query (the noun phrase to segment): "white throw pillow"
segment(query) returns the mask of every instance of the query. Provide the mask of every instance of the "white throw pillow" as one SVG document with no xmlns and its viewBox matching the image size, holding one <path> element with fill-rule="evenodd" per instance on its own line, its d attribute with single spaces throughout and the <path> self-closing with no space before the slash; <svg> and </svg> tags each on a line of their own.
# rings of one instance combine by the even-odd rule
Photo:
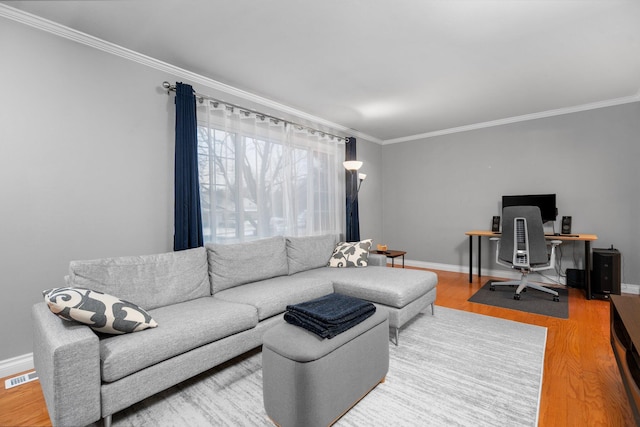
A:
<svg viewBox="0 0 640 427">
<path fill-rule="evenodd" d="M 368 264 L 368 256 L 372 243 L 372 238 L 358 242 L 342 242 L 338 243 L 331 256 L 327 265 L 330 267 L 366 267 Z"/>
<path fill-rule="evenodd" d="M 135 304 L 101 292 L 80 288 L 65 287 L 51 289 L 43 292 L 45 301 L 52 312 L 64 320 L 75 321 L 88 325 L 95 331 L 110 334 L 121 334 L 140 331 L 149 328 L 154 328 L 159 325 L 146 311 Z"/>
</svg>

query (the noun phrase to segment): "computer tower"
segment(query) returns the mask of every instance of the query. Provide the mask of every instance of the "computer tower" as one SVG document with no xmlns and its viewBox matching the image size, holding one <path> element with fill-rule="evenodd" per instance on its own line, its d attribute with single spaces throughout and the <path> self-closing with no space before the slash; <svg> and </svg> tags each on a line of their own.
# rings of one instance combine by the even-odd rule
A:
<svg viewBox="0 0 640 427">
<path fill-rule="evenodd" d="M 499 232 L 500 230 L 500 216 L 493 216 L 492 222 L 492 226 L 491 231 L 494 232 Z"/>
<path fill-rule="evenodd" d="M 616 249 L 604 249 L 594 248 L 592 255 L 591 288 L 593 298 L 608 299 L 610 294 L 621 295 L 621 257 L 620 252 Z"/>
</svg>

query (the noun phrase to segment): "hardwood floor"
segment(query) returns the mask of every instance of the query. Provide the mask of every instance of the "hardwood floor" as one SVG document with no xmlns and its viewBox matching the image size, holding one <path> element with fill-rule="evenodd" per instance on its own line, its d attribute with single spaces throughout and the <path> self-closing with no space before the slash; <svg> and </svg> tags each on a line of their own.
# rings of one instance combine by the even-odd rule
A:
<svg viewBox="0 0 640 427">
<path fill-rule="evenodd" d="M 27 383 L 7 390 L 4 387 L 4 382 L 8 377 L 2 379 L 0 387 L 0 426 L 4 427 L 23 426 L 51 426 L 51 424 L 40 385 L 38 380 Z"/>
<path fill-rule="evenodd" d="M 467 301 L 489 278 L 483 277 L 481 281 L 474 276 L 474 283 L 468 283 L 468 274 L 437 271 L 439 278 L 438 294 L 436 305 L 547 327 L 548 331 L 539 421 L 539 427 L 573 426 L 578 427 L 590 426 L 625 427 L 635 425 L 622 382 L 609 341 L 609 305 L 608 301 L 586 300 L 582 291 L 569 288 L 569 319 L 565 320 L 472 303 Z M 0 426 L 51 426 L 39 383 L 35 381 L 5 391 L 3 378 L 0 393 Z M 519 361 L 506 361 L 505 370 L 511 364 Z"/>
<path fill-rule="evenodd" d="M 438 271 L 439 279 L 437 305 L 548 327 L 539 419 L 539 427 L 572 426 L 589 426 L 626 427 L 635 425 L 629 404 L 610 344 L 609 325 L 609 301 L 586 300 L 583 291 L 569 288 L 569 319 L 560 319 L 472 303 L 467 301 L 489 278 L 483 277 L 481 281 L 474 275 L 474 283 L 468 284 L 468 275 Z"/>
</svg>

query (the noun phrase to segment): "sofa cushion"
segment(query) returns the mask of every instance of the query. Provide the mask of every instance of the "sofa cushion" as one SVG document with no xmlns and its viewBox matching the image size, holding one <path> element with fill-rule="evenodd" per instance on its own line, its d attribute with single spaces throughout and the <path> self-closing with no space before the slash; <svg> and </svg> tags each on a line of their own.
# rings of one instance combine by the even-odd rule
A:
<svg viewBox="0 0 640 427">
<path fill-rule="evenodd" d="M 121 334 L 139 331 L 149 328 L 157 327 L 157 323 L 145 310 L 134 304 L 104 293 L 81 288 L 56 288 L 43 292 L 45 301 L 52 312 L 64 320 L 75 321 L 88 325 L 95 331 L 110 334 Z"/>
<path fill-rule="evenodd" d="M 211 295 L 208 276 L 206 251 L 203 247 L 188 250 L 152 255 L 110 258 L 82 261 L 70 261 L 68 281 L 69 286 L 85 288 L 117 296 L 128 301 L 132 301 L 148 310 Z"/>
<path fill-rule="evenodd" d="M 322 235 L 320 236 L 290 237 L 286 237 L 286 246 L 288 261 L 289 275 L 300 272 L 320 267 L 326 266 L 336 245 L 336 236 L 332 235 Z"/>
<path fill-rule="evenodd" d="M 285 241 L 283 236 L 269 238 L 237 244 L 224 245 L 220 244 L 206 244 L 209 262 L 209 271 L 212 294 L 232 287 L 288 274 L 288 266 Z"/>
<path fill-rule="evenodd" d="M 209 296 L 177 304 L 150 310 L 150 314 L 159 322 L 159 327 L 147 330 L 143 333 L 113 336 L 100 340 L 100 355 L 103 381 L 112 382 L 150 366 L 193 349 L 237 333 L 253 328 L 258 322 L 256 309 L 252 306 L 231 303 L 213 298 Z"/>
<path fill-rule="evenodd" d="M 296 276 L 283 276 L 252 283 L 215 293 L 214 298 L 232 302 L 252 305 L 257 308 L 259 320 L 263 320 L 285 311 L 287 305 L 296 304 L 333 293 L 333 287 L 330 280 L 321 278 L 304 278 Z"/>
<path fill-rule="evenodd" d="M 316 278 L 322 278 L 332 280 L 334 291 L 347 295 L 392 307 L 401 308 L 427 293 L 436 287 L 438 279 L 436 274 L 429 271 L 392 268 L 376 266 L 369 266 L 365 268 L 352 269 L 348 268 L 321 268 L 299 273 L 291 277 Z"/>
<path fill-rule="evenodd" d="M 358 242 L 340 242 L 335 248 L 329 260 L 328 265 L 330 267 L 366 267 L 370 248 L 372 243 L 372 238 Z"/>
</svg>

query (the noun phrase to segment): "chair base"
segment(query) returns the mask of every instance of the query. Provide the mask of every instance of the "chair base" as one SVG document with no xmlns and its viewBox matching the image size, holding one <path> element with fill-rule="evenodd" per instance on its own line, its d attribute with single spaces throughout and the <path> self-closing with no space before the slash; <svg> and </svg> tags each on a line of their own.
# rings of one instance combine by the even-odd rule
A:
<svg viewBox="0 0 640 427">
<path fill-rule="evenodd" d="M 553 295 L 553 301 L 559 301 L 559 296 L 558 292 L 553 290 L 531 282 L 527 281 L 527 277 L 525 273 L 520 280 L 509 281 L 501 282 L 491 282 L 490 289 L 491 291 L 495 291 L 495 286 L 518 286 L 514 294 L 514 299 L 520 300 L 521 294 L 523 292 L 528 288 L 534 289 L 540 291 Z"/>
</svg>

